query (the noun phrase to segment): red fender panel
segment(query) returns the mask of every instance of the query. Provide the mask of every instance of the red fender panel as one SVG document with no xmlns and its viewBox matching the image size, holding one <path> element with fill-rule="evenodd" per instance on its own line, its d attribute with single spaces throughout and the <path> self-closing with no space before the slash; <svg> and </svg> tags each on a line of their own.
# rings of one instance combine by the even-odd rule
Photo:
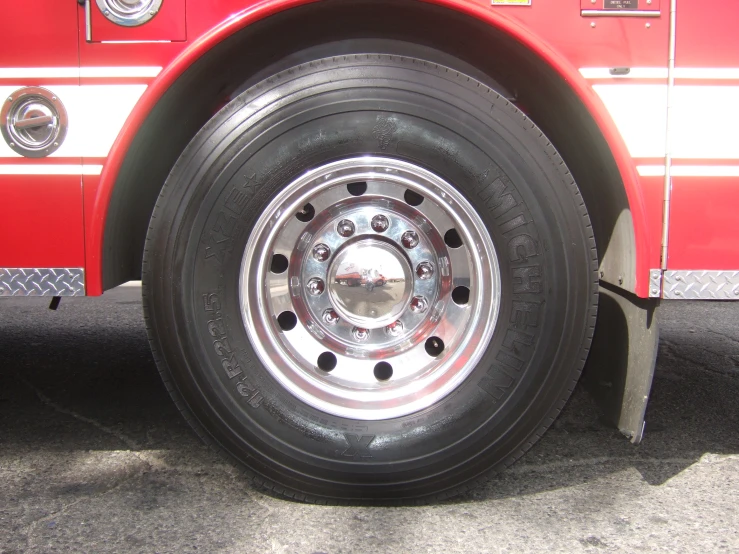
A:
<svg viewBox="0 0 739 554">
<path fill-rule="evenodd" d="M 106 215 L 115 183 L 127 151 L 135 136 L 150 112 L 170 86 L 201 56 L 223 40 L 250 24 L 274 14 L 316 0 L 266 0 L 250 7 L 224 21 L 194 41 L 152 82 L 128 118 L 112 148 L 100 178 L 86 232 L 86 246 L 87 292 L 91 295 L 102 294 L 102 255 Z M 505 11 L 491 9 L 488 3 L 471 0 L 421 0 L 467 14 L 499 29 L 527 47 L 561 75 L 591 114 L 610 147 L 623 181 L 630 207 L 634 228 L 636 252 L 635 294 L 642 297 L 648 297 L 649 243 L 659 237 L 650 237 L 644 197 L 641 191 L 635 165 L 619 132 L 599 97 L 571 63 L 547 43 L 519 23 L 507 16 Z"/>
</svg>

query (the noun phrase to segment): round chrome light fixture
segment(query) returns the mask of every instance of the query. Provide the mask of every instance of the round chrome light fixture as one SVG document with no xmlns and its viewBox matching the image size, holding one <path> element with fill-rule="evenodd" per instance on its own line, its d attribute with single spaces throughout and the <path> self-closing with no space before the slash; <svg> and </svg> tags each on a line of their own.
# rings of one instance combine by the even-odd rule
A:
<svg viewBox="0 0 739 554">
<path fill-rule="evenodd" d="M 0 110 L 0 129 L 5 140 L 12 149 L 23 156 L 35 158 L 48 156 L 60 147 L 67 133 L 68 121 L 67 112 L 60 100 L 49 90 L 39 87 L 26 87 L 17 90 L 6 99 Z"/>
<path fill-rule="evenodd" d="M 139 26 L 151 20 L 160 10 L 163 0 L 96 0 L 98 7 L 105 17 L 116 24 L 124 26 Z"/>
</svg>

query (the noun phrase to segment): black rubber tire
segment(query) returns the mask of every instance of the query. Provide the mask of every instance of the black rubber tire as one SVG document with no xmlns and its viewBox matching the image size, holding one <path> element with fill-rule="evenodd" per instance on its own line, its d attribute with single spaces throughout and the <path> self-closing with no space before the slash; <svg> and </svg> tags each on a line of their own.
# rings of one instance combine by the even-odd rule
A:
<svg viewBox="0 0 739 554">
<path fill-rule="evenodd" d="M 446 498 L 470 489 L 483 477 L 514 462 L 545 432 L 571 395 L 585 360 L 594 328 L 597 305 L 597 255 L 588 213 L 571 174 L 548 139 L 520 110 L 481 83 L 452 69 L 415 59 L 374 53 L 317 60 L 282 72 L 250 88 L 216 114 L 191 142 L 173 169 L 158 199 L 147 238 L 143 269 L 144 304 L 152 349 L 166 386 L 191 425 L 205 441 L 243 465 L 255 483 L 279 494 L 309 502 L 425 502 Z M 499 258 L 502 280 L 500 312 L 493 338 L 482 359 L 461 386 L 432 407 L 405 417 L 380 421 L 354 421 L 319 412 L 286 392 L 259 362 L 247 337 L 239 307 L 238 275 L 246 242 L 257 217 L 280 188 L 312 167 L 362 153 L 402 158 L 423 166 L 453 184 L 471 201 L 488 227 Z M 243 195 L 238 206 L 231 201 L 234 190 Z"/>
</svg>

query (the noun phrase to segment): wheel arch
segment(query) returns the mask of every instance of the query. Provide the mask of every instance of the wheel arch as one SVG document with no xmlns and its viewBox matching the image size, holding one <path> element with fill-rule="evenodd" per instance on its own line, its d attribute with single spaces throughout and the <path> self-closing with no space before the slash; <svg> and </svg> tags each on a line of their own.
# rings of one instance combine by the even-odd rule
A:
<svg viewBox="0 0 739 554">
<path fill-rule="evenodd" d="M 633 162 L 615 125 L 596 93 L 566 59 L 527 29 L 498 12 L 468 0 L 388 1 L 385 7 L 376 0 L 325 0 L 309 4 L 303 0 L 267 0 L 237 14 L 193 42 L 153 81 L 131 113 L 114 144 L 100 178 L 87 230 L 87 289 L 92 295 L 139 276 L 145 235 L 153 207 L 169 171 L 187 143 L 220 106 L 243 85 L 258 77 L 273 63 L 326 41 L 326 36 L 346 40 L 361 38 L 388 38 L 429 46 L 463 61 L 515 95 L 522 108 L 553 142 L 573 172 L 593 221 L 603 279 L 644 297 L 648 295 L 648 231 L 644 201 Z M 445 37 L 431 36 L 424 29 L 444 23 Z M 480 41 L 494 46 L 499 56 L 486 56 L 479 47 Z M 257 56 L 236 56 L 244 51 L 258 52 Z M 403 21 L 413 21 L 413 31 L 403 27 Z M 382 16 L 385 10 L 393 10 L 392 20 Z"/>
</svg>

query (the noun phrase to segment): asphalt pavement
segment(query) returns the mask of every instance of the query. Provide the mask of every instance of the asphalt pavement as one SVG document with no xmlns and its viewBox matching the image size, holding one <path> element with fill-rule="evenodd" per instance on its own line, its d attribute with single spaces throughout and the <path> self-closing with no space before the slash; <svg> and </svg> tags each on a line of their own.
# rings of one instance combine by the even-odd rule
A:
<svg viewBox="0 0 739 554">
<path fill-rule="evenodd" d="M 0 552 L 267 552 L 311 554 L 410 552 L 694 552 L 739 551 L 739 303 L 668 303 L 662 307 L 660 351 L 643 444 L 634 446 L 602 422 L 591 397 L 580 387 L 546 436 L 513 468 L 466 496 L 432 506 L 391 508 L 312 506 L 283 500 L 260 493 L 227 464 L 201 444 L 174 407 L 159 380 L 146 340 L 138 287 L 121 287 L 98 298 L 63 299 L 58 311 L 48 310 L 48 299 L 0 299 Z"/>
</svg>

